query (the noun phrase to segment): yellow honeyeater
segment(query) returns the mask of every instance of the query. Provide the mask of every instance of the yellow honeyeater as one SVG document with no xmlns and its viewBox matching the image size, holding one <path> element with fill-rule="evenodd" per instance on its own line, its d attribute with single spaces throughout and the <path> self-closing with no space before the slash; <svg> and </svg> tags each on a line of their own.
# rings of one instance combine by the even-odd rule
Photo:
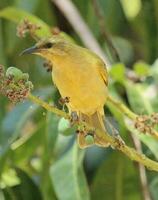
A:
<svg viewBox="0 0 158 200">
<path fill-rule="evenodd" d="M 53 36 L 53 37 L 41 40 L 34 46 L 23 51 L 23 54 L 31 53 L 39 55 L 45 58 L 51 62 L 53 67 L 52 71 L 52 75 L 53 81 L 57 87 L 62 97 L 63 98 L 68 97 L 69 101 L 67 105 L 70 112 L 75 111 L 78 115 L 80 119 L 90 124 L 90 125 L 103 131 L 105 131 L 104 123 L 103 120 L 104 116 L 104 112 L 103 108 L 107 98 L 107 93 L 108 77 L 106 67 L 103 61 L 96 54 L 85 48 L 81 47 L 66 40 L 60 36 Z M 78 134 L 78 138 L 79 144 L 81 148 L 88 146 L 84 140 L 85 134 Z M 98 144 L 101 143 L 98 139 L 94 137 L 94 143 Z"/>
</svg>

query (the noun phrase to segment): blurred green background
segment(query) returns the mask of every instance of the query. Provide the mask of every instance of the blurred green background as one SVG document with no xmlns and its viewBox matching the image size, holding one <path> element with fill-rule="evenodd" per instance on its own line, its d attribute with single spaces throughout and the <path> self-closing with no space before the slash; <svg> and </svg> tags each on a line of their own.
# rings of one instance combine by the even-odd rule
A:
<svg viewBox="0 0 158 200">
<path fill-rule="evenodd" d="M 76 138 L 73 130 L 68 127 L 66 121 L 50 113 L 28 101 L 14 105 L 9 102 L 7 98 L 0 96 L 0 200 L 53 200 L 57 199 L 62 200 L 142 200 L 158 200 L 158 176 L 156 172 L 152 172 L 144 169 L 141 171 L 140 166 L 130 160 L 122 154 L 110 148 L 105 149 L 97 147 L 92 147 L 85 150 L 79 150 L 76 143 Z M 65 4 L 72 3 L 78 10 L 80 15 L 88 26 L 98 45 L 107 57 L 112 66 L 109 70 L 110 81 L 109 88 L 109 93 L 126 103 L 133 111 L 139 114 L 150 114 L 154 112 L 158 112 L 158 59 L 158 0 L 97 0 L 98 6 L 101 13 L 101 18 L 97 15 L 94 1 L 90 0 L 75 0 L 69 1 L 65 0 Z M 18 23 L 23 19 L 27 19 L 41 25 L 44 31 L 43 35 L 50 34 L 48 26 L 52 28 L 57 27 L 75 40 L 79 45 L 86 46 L 82 38 L 81 34 L 75 31 L 75 23 L 73 26 L 62 10 L 67 8 L 61 3 L 59 8 L 55 2 L 48 0 L 0 0 L 0 63 L 6 67 L 15 66 L 28 73 L 34 85 L 34 93 L 49 102 L 53 102 L 59 107 L 58 100 L 60 96 L 56 88 L 52 83 L 50 74 L 43 67 L 43 60 L 35 56 L 20 57 L 19 54 L 22 50 L 32 45 L 35 41 L 29 36 L 21 39 L 16 36 L 16 28 Z M 140 140 L 139 149 L 152 159 L 158 160 L 158 142 L 149 136 L 137 133 L 126 121 L 123 115 L 116 110 L 112 105 L 108 104 L 105 108 L 106 115 L 115 122 L 120 134 L 128 145 L 135 147 L 135 141 Z M 120 60 L 117 59 L 100 27 L 100 20 L 102 20 L 108 35 L 119 55 Z M 76 25 L 80 25 L 80 21 L 76 21 Z M 68 14 L 73 18 L 73 13 Z"/>
</svg>

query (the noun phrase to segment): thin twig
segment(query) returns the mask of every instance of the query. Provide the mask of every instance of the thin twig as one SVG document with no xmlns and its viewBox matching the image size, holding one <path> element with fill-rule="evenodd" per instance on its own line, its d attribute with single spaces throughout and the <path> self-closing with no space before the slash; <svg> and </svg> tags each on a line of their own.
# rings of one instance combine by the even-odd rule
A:
<svg viewBox="0 0 158 200">
<path fill-rule="evenodd" d="M 107 145 L 107 142 L 114 148 L 119 150 L 126 155 L 132 160 L 136 161 L 142 164 L 151 170 L 158 171 L 158 163 L 148 158 L 143 154 L 141 154 L 137 152 L 132 148 L 131 148 L 124 144 L 124 143 L 121 139 L 117 137 L 113 137 L 108 134 L 97 129 L 96 130 L 96 134 L 99 139 L 99 141 L 102 141 L 102 145 L 103 147 Z M 64 117 L 68 119 L 70 118 L 68 114 L 60 110 L 55 107 L 48 104 L 37 97 L 36 97 L 31 94 L 29 94 L 28 99 L 30 99 L 32 102 L 42 106 L 43 107 L 49 111 L 55 113 L 60 116 Z M 91 130 L 95 128 L 93 127 L 92 127 L 88 124 L 84 122 L 79 122 L 81 126 L 82 125 L 87 127 L 85 128 L 91 129 Z"/>
<path fill-rule="evenodd" d="M 100 28 L 101 33 L 104 38 L 109 46 L 114 56 L 119 63 L 121 61 L 120 58 L 120 57 L 109 35 L 107 30 L 106 29 L 104 17 L 102 13 L 102 11 L 97 1 L 98 0 L 92 0 L 92 2 L 96 16 L 98 17 L 98 21 Z"/>
<path fill-rule="evenodd" d="M 59 9 L 64 15 L 77 33 L 86 47 L 92 50 L 98 54 L 104 61 L 109 68 L 110 66 L 110 62 L 108 58 L 103 51 L 87 25 L 77 9 L 73 3 L 69 0 L 52 0 L 52 1 Z"/>
<path fill-rule="evenodd" d="M 146 170 L 144 166 L 145 165 L 143 165 L 139 163 L 138 164 L 138 168 L 139 172 L 140 180 L 142 191 L 143 199 L 146 200 L 151 200 L 150 192 L 149 191 L 147 178 L 146 174 Z M 142 146 L 140 140 L 133 134 L 131 134 L 132 139 L 135 147 L 137 151 L 138 152 L 142 154 Z"/>
<path fill-rule="evenodd" d="M 125 115 L 130 119 L 134 121 L 138 118 L 139 118 L 139 115 L 138 115 L 133 112 L 126 106 L 121 102 L 116 100 L 111 96 L 108 96 L 108 102 L 115 106 L 115 108 L 119 110 L 119 111 Z M 148 133 L 149 135 L 153 137 L 157 140 L 158 140 L 158 132 L 154 129 L 152 127 L 151 132 L 152 133 Z"/>
<path fill-rule="evenodd" d="M 50 105 L 44 101 L 39 98 L 35 96 L 30 93 L 28 96 L 29 99 L 33 102 L 41 106 L 47 110 L 58 115 L 63 117 L 67 119 L 69 119 L 69 115 L 63 111 L 58 109 L 55 107 L 51 105 Z"/>
<path fill-rule="evenodd" d="M 121 112 L 129 118 L 133 120 L 136 120 L 137 115 L 134 113 L 126 106 L 121 102 L 117 100 L 115 100 L 112 96 L 108 96 L 108 99 L 107 100 L 112 104 Z"/>
</svg>

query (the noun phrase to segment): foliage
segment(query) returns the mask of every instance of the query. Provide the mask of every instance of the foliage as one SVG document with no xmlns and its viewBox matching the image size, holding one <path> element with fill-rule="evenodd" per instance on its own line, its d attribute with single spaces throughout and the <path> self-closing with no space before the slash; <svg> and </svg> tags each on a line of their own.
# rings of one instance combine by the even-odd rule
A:
<svg viewBox="0 0 158 200">
<path fill-rule="evenodd" d="M 120 200 L 125 199 L 140 200 L 142 191 L 139 182 L 140 182 L 138 169 L 133 162 L 114 150 L 95 147 L 91 147 L 86 150 L 79 150 L 76 143 L 76 138 L 74 132 L 64 120 L 51 113 L 47 112 L 42 108 L 27 101 L 17 104 L 11 104 L 6 97 L 0 95 L 0 195 L 0 199 L 9 200 L 38 199 L 53 200 L 57 199 L 62 200 L 113 199 Z M 102 9 L 106 27 L 110 34 L 114 45 L 119 53 L 122 63 L 115 63 L 109 70 L 110 81 L 109 88 L 110 94 L 117 98 L 122 100 L 131 109 L 138 114 L 151 114 L 158 111 L 157 94 L 158 96 L 158 69 L 157 50 L 158 33 L 156 27 L 158 27 L 158 5 L 157 1 L 135 0 L 135 9 L 131 10 L 128 1 L 104 0 L 99 0 L 99 4 Z M 27 47 L 31 46 L 35 42 L 28 37 L 20 39 L 16 36 L 16 27 L 23 19 L 27 19 L 41 27 L 38 31 L 38 36 L 41 37 L 51 35 L 51 27 L 59 26 L 73 38 L 78 43 L 84 45 L 57 8 L 49 1 L 8 0 L 0 2 L 0 64 L 7 66 L 17 66 L 23 71 L 30 74 L 30 79 L 34 85 L 34 93 L 49 102 L 54 102 L 56 106 L 61 107 L 58 103 L 59 94 L 56 88 L 51 81 L 51 77 L 42 66 L 43 61 L 36 57 L 18 57 L 19 53 Z M 139 134 L 124 116 L 110 104 L 106 104 L 105 113 L 116 120 L 118 129 L 120 134 L 128 145 L 133 146 L 130 135 L 130 131 L 137 136 L 143 144 L 142 148 L 143 152 L 151 158 L 157 160 L 158 142 L 149 135 Z M 72 0 L 95 36 L 98 42 L 113 63 L 113 54 L 108 50 L 109 46 L 105 39 L 101 34 L 99 23 L 91 0 Z M 158 178 L 156 172 L 152 172 L 147 171 L 148 183 L 151 196 L 154 200 L 158 200 Z M 64 36 L 70 38 L 64 32 Z"/>
</svg>

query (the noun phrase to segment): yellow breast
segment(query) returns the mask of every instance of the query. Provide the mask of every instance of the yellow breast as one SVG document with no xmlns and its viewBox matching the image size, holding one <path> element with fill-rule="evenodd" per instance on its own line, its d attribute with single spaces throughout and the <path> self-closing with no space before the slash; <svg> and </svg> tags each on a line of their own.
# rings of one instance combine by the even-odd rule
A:
<svg viewBox="0 0 158 200">
<path fill-rule="evenodd" d="M 68 104 L 69 108 L 73 111 L 79 111 L 85 114 L 91 115 L 92 114 L 100 108 L 102 108 L 105 103 L 107 96 L 107 88 L 95 64 L 85 62 L 84 63 L 82 59 L 74 59 L 66 58 L 63 60 L 57 60 L 53 64 L 53 70 L 52 74 L 53 80 L 59 90 L 60 93 L 63 98 L 65 97 L 69 97 L 70 99 L 70 103 Z"/>
</svg>

